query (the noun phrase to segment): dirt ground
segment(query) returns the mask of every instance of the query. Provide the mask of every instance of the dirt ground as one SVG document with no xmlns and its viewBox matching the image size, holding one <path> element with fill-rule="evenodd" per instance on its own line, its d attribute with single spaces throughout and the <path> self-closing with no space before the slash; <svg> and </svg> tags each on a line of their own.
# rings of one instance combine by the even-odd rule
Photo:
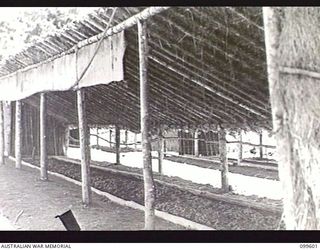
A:
<svg viewBox="0 0 320 250">
<path fill-rule="evenodd" d="M 277 226 L 280 218 L 280 214 L 271 213 L 264 210 L 251 209 L 250 207 L 236 205 L 215 199 L 210 199 L 192 194 L 192 193 L 165 185 L 166 181 L 162 184 L 156 183 L 155 188 L 156 203 L 155 205 L 156 209 L 175 215 L 209 226 L 218 230 L 274 230 Z M 114 173 L 101 169 L 91 168 L 91 185 L 96 188 L 126 200 L 132 200 L 142 205 L 144 204 L 143 185 L 143 177 Z M 62 174 L 70 178 L 80 181 L 81 177 L 80 163 L 73 163 L 62 160 L 52 159 L 48 160 L 48 170 Z M 33 164 L 39 166 L 39 160 L 29 161 Z M 169 176 L 167 182 L 171 183 L 173 181 Z"/>
<path fill-rule="evenodd" d="M 0 167 L 0 211 L 13 224 L 18 217 L 15 227 L 19 230 L 66 230 L 60 221 L 54 217 L 63 213 L 71 208 L 82 230 L 142 230 L 144 225 L 144 216 L 143 212 L 116 204 L 108 200 L 93 193 L 93 205 L 89 208 L 82 207 L 81 198 L 81 187 L 54 176 L 49 176 L 50 180 L 45 182 L 39 180 L 39 171 L 22 166 L 22 170 L 15 169 L 12 162 L 8 162 L 5 167 Z M 156 230 L 184 230 L 184 228 L 161 219 L 157 217 L 156 226 Z M 20 218 L 17 216 L 22 211 Z"/>
</svg>

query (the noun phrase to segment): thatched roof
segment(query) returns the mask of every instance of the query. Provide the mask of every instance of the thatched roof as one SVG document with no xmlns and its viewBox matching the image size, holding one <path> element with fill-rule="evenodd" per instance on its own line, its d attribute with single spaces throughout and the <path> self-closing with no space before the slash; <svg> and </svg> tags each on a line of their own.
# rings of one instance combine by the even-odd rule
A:
<svg viewBox="0 0 320 250">
<path fill-rule="evenodd" d="M 271 110 L 269 99 L 266 66 L 262 11 L 261 7 L 173 7 L 148 19 L 150 52 L 149 59 L 149 83 L 151 87 L 151 121 L 154 126 L 161 124 L 178 127 L 188 126 L 193 127 L 211 124 L 220 124 L 226 127 L 258 127 L 271 128 Z M 88 108 L 88 120 L 90 124 L 113 124 L 118 123 L 132 130 L 139 130 L 140 125 L 139 104 L 139 82 L 138 59 L 137 26 L 126 29 L 125 77 L 125 81 L 91 87 L 87 89 Z M 33 64 L 37 64 L 71 50 L 76 44 L 85 39 L 103 32 L 112 12 L 110 8 L 102 8 L 89 15 L 87 19 L 69 25 L 59 33 L 50 36 L 8 59 L 0 68 L 0 76 L 4 76 Z M 66 122 L 72 124 L 77 124 L 76 100 L 75 92 L 67 91 L 65 92 L 52 92 L 48 94 L 49 111 Z M 126 19 L 146 8 L 127 7 L 129 8 L 118 8 L 112 26 L 120 23 Z M 30 104 L 39 107 L 39 95 L 34 95 L 24 100 Z"/>
</svg>

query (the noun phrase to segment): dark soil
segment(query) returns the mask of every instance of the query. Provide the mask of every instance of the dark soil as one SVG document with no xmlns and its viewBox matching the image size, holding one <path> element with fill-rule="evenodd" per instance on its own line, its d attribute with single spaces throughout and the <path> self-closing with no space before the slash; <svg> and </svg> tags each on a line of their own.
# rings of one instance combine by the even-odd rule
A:
<svg viewBox="0 0 320 250">
<path fill-rule="evenodd" d="M 192 194 L 188 192 L 164 185 L 156 183 L 156 209 L 189 219 L 196 222 L 210 226 L 218 230 L 272 230 L 277 228 L 280 217 L 279 215 L 246 207 L 230 204 L 226 202 L 205 198 Z M 123 199 L 134 201 L 142 205 L 144 204 L 143 181 L 141 177 L 128 176 L 120 174 L 116 174 L 97 169 L 91 168 L 91 182 L 92 186 L 100 190 L 105 191 Z M 48 170 L 59 173 L 79 181 L 81 180 L 80 165 L 54 159 L 49 159 L 49 163 Z M 31 163 L 39 166 L 39 161 L 36 160 Z"/>
<path fill-rule="evenodd" d="M 157 180 L 179 186 L 184 190 L 189 189 L 193 189 L 195 190 L 208 192 L 214 194 L 222 194 L 226 197 L 230 197 L 230 198 L 239 200 L 264 204 L 268 206 L 276 207 L 280 210 L 282 210 L 282 200 L 277 200 L 271 199 L 264 197 L 260 197 L 256 195 L 245 195 L 237 194 L 232 192 L 224 193 L 220 188 L 214 187 L 209 184 L 203 184 L 197 183 L 175 176 L 169 176 L 162 174 L 157 173 L 159 172 L 154 172 L 153 175 L 154 179 Z M 107 172 L 107 170 L 119 170 L 124 171 L 128 173 L 133 173 L 143 175 L 142 168 L 130 167 L 124 165 L 106 162 L 102 162 L 96 161 L 91 160 L 91 164 L 94 166 L 95 165 L 105 168 Z M 71 159 L 79 164 L 81 160 Z M 67 157 L 65 160 L 68 161 Z"/>
<path fill-rule="evenodd" d="M 279 180 L 278 171 L 265 169 L 257 167 L 245 166 L 237 166 L 229 165 L 229 172 L 233 173 L 242 174 L 248 176 L 249 176 L 268 179 L 275 180 Z M 166 156 L 165 159 L 176 162 L 189 164 L 194 165 L 205 168 L 216 169 L 220 169 L 220 165 L 219 163 L 211 162 L 199 159 L 185 158 L 184 158 L 177 156 Z"/>
</svg>

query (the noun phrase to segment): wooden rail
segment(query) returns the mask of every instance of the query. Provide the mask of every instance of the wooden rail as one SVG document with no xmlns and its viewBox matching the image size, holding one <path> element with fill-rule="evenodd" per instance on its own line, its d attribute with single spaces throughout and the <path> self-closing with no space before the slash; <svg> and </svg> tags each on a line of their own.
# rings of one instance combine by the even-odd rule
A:
<svg viewBox="0 0 320 250">
<path fill-rule="evenodd" d="M 235 143 L 243 145 L 248 145 L 258 147 L 262 147 L 276 149 L 276 146 L 261 144 L 256 144 L 248 142 L 234 141 L 227 141 L 226 140 L 227 144 L 231 144 Z M 181 140 L 194 141 L 195 139 L 193 138 L 189 138 L 171 137 L 163 137 L 164 140 L 170 140 L 174 139 Z M 112 144 L 115 144 L 115 142 L 112 142 L 106 139 L 95 134 L 90 134 L 90 136 L 94 136 L 97 137 L 102 140 Z M 199 141 L 203 141 L 207 143 L 217 144 L 218 146 L 219 142 L 217 141 L 209 141 L 204 139 L 198 138 L 197 139 Z M 122 145 L 130 145 L 141 144 L 140 140 L 135 143 L 119 143 Z M 70 137 L 72 136 L 69 136 L 69 137 L 76 142 L 80 140 Z M 153 139 L 150 141 L 156 141 L 159 139 L 157 138 Z"/>
</svg>

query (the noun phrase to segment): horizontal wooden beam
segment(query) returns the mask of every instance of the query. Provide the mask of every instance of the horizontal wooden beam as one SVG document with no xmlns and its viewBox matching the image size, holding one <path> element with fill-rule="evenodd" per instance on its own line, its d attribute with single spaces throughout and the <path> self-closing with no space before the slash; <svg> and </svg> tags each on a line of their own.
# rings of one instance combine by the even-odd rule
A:
<svg viewBox="0 0 320 250">
<path fill-rule="evenodd" d="M 255 146 L 256 147 L 260 147 L 260 146 L 265 148 L 269 148 L 276 149 L 276 146 L 268 145 L 260 144 L 256 144 L 247 142 L 237 141 L 228 141 L 226 142 L 230 144 L 235 143 L 245 145 Z"/>
<path fill-rule="evenodd" d="M 295 74 L 307 76 L 313 78 L 320 79 L 320 73 L 318 72 L 308 70 L 304 69 L 295 68 L 285 67 L 279 67 L 279 69 L 280 73 Z"/>
</svg>

